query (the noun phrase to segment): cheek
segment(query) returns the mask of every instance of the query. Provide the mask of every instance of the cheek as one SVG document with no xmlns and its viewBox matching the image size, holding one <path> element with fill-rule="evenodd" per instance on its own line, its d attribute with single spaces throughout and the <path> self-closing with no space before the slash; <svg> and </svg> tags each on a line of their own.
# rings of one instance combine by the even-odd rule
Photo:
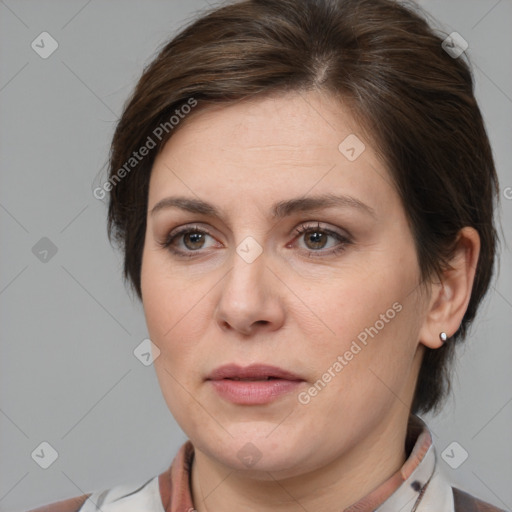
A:
<svg viewBox="0 0 512 512">
<path fill-rule="evenodd" d="M 338 278 L 324 282 L 324 286 L 319 285 L 319 290 L 313 297 L 310 292 L 307 303 L 316 314 L 318 319 L 316 324 L 323 322 L 325 326 L 330 328 L 327 336 L 323 339 L 326 344 L 331 345 L 335 339 L 344 344 L 358 338 L 364 343 L 365 333 L 368 337 L 367 329 L 374 333 L 375 327 L 379 332 L 390 331 L 390 326 L 395 323 L 401 313 L 396 310 L 402 309 L 404 298 L 404 291 L 399 279 L 394 279 L 388 271 L 388 278 L 381 273 L 365 274 L 353 268 L 344 270 L 342 275 Z"/>
<path fill-rule="evenodd" d="M 193 286 L 181 277 L 176 274 L 177 270 L 173 269 L 169 262 L 162 253 L 160 249 L 145 249 L 142 262 L 141 273 L 141 280 L 142 300 L 147 324 L 151 334 L 157 338 L 162 339 L 170 335 L 192 307 L 189 303 L 193 302 L 194 294 Z"/>
<path fill-rule="evenodd" d="M 155 371 L 164 400 L 181 428 L 187 431 L 196 423 L 201 423 L 201 410 L 197 410 L 198 405 L 193 398 L 196 384 L 191 377 L 194 373 L 191 369 L 198 368 L 193 359 L 197 356 L 197 349 L 194 350 L 198 336 L 195 332 L 194 324 L 189 318 L 197 312 L 193 305 L 199 301 L 195 297 L 196 293 L 189 285 L 185 287 L 184 280 L 170 274 L 166 264 L 156 254 L 149 252 L 144 255 L 141 273 L 141 283 L 144 312 L 150 340 L 159 348 L 160 353 L 154 362 Z"/>
<path fill-rule="evenodd" d="M 144 311 L 149 337 L 160 348 L 160 356 L 155 362 L 155 368 L 158 374 L 166 378 L 163 372 L 167 371 L 184 383 L 191 380 L 191 367 L 197 369 L 198 345 L 204 337 L 207 318 L 211 324 L 211 316 L 206 313 L 209 304 L 207 292 L 213 287 L 208 279 L 197 279 L 184 273 L 182 267 L 173 268 L 162 253 L 149 250 L 144 255 L 141 273 L 141 285 Z M 170 379 L 165 386 L 174 388 L 180 384 Z"/>
<path fill-rule="evenodd" d="M 414 287 L 417 280 L 414 264 L 403 266 L 395 264 L 386 268 L 386 272 L 375 272 L 361 280 L 361 272 L 350 272 L 317 295 L 312 308 L 329 328 L 318 331 L 319 321 L 316 322 L 316 334 L 313 323 L 303 322 L 300 328 L 305 335 L 304 340 L 315 340 L 314 343 L 307 343 L 305 349 L 307 360 L 311 362 L 312 373 L 320 380 L 319 387 L 328 381 L 327 385 L 333 392 L 333 397 L 341 390 L 347 400 L 356 395 L 367 400 L 378 399 L 381 394 L 392 394 L 391 390 L 399 390 L 407 379 L 416 348 L 416 342 L 420 324 L 417 305 L 418 291 Z M 403 268 L 410 268 L 410 272 L 404 272 Z"/>
<path fill-rule="evenodd" d="M 178 345 L 179 329 L 180 321 L 186 317 L 186 305 L 184 300 L 177 300 L 177 296 L 182 298 L 190 296 L 177 288 L 175 280 L 170 279 L 160 258 L 150 250 L 145 250 L 141 270 L 141 285 L 144 313 L 150 339 L 160 350 L 160 355 L 155 362 L 156 371 L 161 373 L 163 366 L 168 367 L 168 360 L 172 359 L 169 355 L 169 348 Z"/>
</svg>

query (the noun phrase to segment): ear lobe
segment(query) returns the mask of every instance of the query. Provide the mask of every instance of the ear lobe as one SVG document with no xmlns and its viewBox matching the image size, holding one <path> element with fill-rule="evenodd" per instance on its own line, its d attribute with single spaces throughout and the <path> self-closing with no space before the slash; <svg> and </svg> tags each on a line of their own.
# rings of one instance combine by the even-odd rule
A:
<svg viewBox="0 0 512 512">
<path fill-rule="evenodd" d="M 446 332 L 448 339 L 456 332 L 460 325 L 468 306 L 475 276 L 480 249 L 480 238 L 477 231 L 471 227 L 464 227 L 459 233 L 452 259 L 449 261 L 450 268 L 442 272 L 441 281 L 431 286 L 431 295 L 424 323 L 420 330 L 419 342 L 430 348 L 439 348 L 443 343 L 440 337 L 440 332 Z"/>
</svg>

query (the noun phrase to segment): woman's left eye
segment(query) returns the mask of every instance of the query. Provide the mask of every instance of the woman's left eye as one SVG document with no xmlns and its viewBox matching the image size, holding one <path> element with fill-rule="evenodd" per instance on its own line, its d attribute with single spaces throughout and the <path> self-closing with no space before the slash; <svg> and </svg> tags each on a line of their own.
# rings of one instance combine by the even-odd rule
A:
<svg viewBox="0 0 512 512">
<path fill-rule="evenodd" d="M 310 252 L 313 257 L 318 255 L 313 253 L 319 253 L 318 256 L 329 254 L 334 254 L 343 251 L 352 242 L 348 236 L 329 229 L 323 228 L 318 224 L 315 226 L 311 226 L 303 225 L 296 228 L 295 232 L 301 240 L 304 240 L 306 247 L 306 251 Z M 328 239 L 330 238 L 339 243 L 328 246 Z"/>
</svg>

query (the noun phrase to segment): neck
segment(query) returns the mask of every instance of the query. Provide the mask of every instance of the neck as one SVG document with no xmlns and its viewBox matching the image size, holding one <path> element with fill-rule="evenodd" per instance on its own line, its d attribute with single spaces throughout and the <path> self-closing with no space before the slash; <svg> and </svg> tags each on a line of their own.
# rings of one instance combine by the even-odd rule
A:
<svg viewBox="0 0 512 512">
<path fill-rule="evenodd" d="M 289 512 L 299 510 L 299 507 L 306 510 L 322 510 L 326 512 L 344 510 L 371 492 L 400 469 L 406 459 L 405 444 L 407 421 L 403 417 L 381 424 L 361 443 L 329 464 L 312 472 L 282 479 L 270 472 L 265 472 L 258 479 L 241 471 L 235 471 L 219 463 L 196 449 L 192 469 L 192 495 L 196 510 L 200 512 L 214 511 L 221 512 L 237 509 L 262 512 L 269 511 Z"/>
</svg>

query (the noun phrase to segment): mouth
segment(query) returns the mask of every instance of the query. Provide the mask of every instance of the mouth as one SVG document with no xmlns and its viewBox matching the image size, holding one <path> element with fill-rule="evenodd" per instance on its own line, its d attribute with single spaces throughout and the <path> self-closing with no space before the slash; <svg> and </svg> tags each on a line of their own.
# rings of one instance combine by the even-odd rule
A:
<svg viewBox="0 0 512 512">
<path fill-rule="evenodd" d="M 241 367 L 237 365 L 226 365 L 218 368 L 211 373 L 206 380 L 210 383 L 220 397 L 229 402 L 240 405 L 262 405 L 276 400 L 295 391 L 305 380 L 292 372 L 273 366 L 256 364 L 246 367 Z"/>
<path fill-rule="evenodd" d="M 234 364 L 227 364 L 216 369 L 208 376 L 207 380 L 215 381 L 224 379 L 238 381 L 265 381 L 274 380 L 303 381 L 304 379 L 297 375 L 291 372 L 278 367 L 260 364 L 254 364 L 246 367 L 242 367 Z"/>
<path fill-rule="evenodd" d="M 238 378 L 240 377 L 227 378 L 227 380 L 242 381 L 256 381 L 275 380 L 279 378 L 275 377 L 268 376 L 265 378 Z"/>
</svg>

